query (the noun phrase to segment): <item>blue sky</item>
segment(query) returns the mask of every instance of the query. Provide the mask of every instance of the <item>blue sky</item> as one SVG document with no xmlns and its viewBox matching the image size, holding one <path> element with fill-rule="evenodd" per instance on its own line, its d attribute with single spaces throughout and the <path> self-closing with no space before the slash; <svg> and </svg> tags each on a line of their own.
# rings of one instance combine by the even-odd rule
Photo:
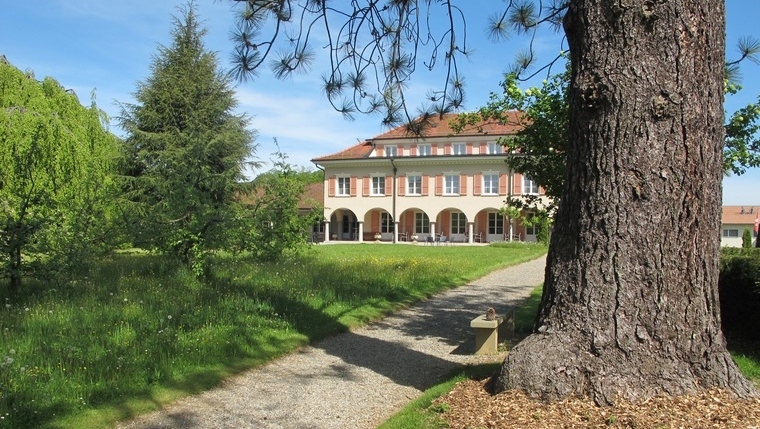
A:
<svg viewBox="0 0 760 429">
<path fill-rule="evenodd" d="M 38 78 L 51 75 L 64 86 L 75 91 L 83 103 L 89 104 L 91 91 L 95 91 L 98 105 L 112 117 L 118 116 L 117 102 L 132 102 L 136 84 L 150 76 L 150 64 L 159 44 L 168 45 L 173 16 L 179 15 L 176 7 L 186 4 L 184 0 L 129 0 L 117 2 L 98 0 L 44 0 L 31 2 L 5 1 L 0 19 L 0 53 L 21 70 L 32 70 Z M 292 163 L 312 168 L 311 158 L 332 153 L 385 131 L 377 116 L 359 117 L 351 123 L 332 109 L 320 91 L 319 77 L 324 70 L 317 63 L 310 72 L 284 80 L 275 80 L 265 69 L 257 79 L 237 85 L 238 108 L 252 117 L 252 127 L 258 130 L 258 158 L 266 161 L 275 150 L 274 137 Z M 484 37 L 483 24 L 490 13 L 491 0 L 462 0 L 468 10 L 477 12 L 468 16 L 468 43 L 476 48 L 473 55 L 462 63 L 467 92 L 466 109 L 475 109 L 487 101 L 490 92 L 497 91 L 503 73 L 516 52 L 526 46 L 526 40 L 516 37 L 505 43 L 495 44 Z M 233 19 L 229 1 L 197 0 L 197 11 L 208 32 L 205 40 L 207 49 L 218 53 L 221 68 L 228 68 L 231 48 L 228 37 Z M 738 57 L 734 44 L 742 36 L 760 37 L 757 20 L 760 15 L 760 3 L 755 0 L 727 0 L 727 51 L 729 58 Z M 729 205 L 760 205 L 760 169 L 752 169 L 744 175 L 724 178 L 723 202 Z M 758 99 L 760 92 L 760 66 L 746 62 L 742 69 L 744 91 L 726 100 L 726 108 L 729 112 Z M 409 87 L 412 109 L 420 104 L 428 90 L 441 80 L 419 68 Z M 559 52 L 558 35 L 544 35 L 538 39 L 537 46 L 541 57 L 548 60 Z M 119 135 L 122 131 L 114 126 L 111 130 Z M 489 13 L 476 13 L 485 8 Z"/>
</svg>

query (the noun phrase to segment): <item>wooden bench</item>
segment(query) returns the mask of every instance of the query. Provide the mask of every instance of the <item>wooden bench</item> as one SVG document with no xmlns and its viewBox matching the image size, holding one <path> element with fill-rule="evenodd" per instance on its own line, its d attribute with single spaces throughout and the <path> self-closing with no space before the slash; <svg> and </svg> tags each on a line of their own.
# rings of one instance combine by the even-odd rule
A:
<svg viewBox="0 0 760 429">
<path fill-rule="evenodd" d="M 500 334 L 506 338 L 513 336 L 514 332 L 514 310 L 510 310 L 505 316 L 496 316 L 493 320 L 488 320 L 485 314 L 479 316 L 472 320 L 470 324 L 475 332 L 475 355 L 485 355 L 498 353 L 499 336 Z"/>
</svg>

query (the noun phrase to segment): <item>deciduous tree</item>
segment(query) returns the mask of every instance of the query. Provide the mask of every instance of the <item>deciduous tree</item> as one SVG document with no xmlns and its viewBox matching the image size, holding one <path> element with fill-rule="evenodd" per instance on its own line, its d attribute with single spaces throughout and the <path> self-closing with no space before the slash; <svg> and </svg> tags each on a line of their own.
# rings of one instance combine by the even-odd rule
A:
<svg viewBox="0 0 760 429">
<path fill-rule="evenodd" d="M 107 118 L 92 100 L 90 107 L 84 107 L 76 96 L 49 77 L 39 82 L 31 72 L 22 72 L 0 56 L 0 169 L 0 277 L 9 278 L 12 291 L 18 292 L 23 277 L 29 275 L 38 277 L 53 274 L 60 276 L 87 262 L 88 256 L 110 247 L 114 236 L 112 211 L 114 162 L 118 152 L 117 138 L 107 130 Z"/>
</svg>

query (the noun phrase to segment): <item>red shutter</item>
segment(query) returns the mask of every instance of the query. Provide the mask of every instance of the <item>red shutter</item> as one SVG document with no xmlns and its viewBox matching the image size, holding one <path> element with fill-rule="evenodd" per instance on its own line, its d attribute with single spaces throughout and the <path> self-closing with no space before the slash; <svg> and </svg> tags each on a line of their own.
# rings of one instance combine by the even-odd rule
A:
<svg viewBox="0 0 760 429">
<path fill-rule="evenodd" d="M 459 194 L 462 195 L 467 195 L 467 181 L 468 177 L 466 174 L 462 174 L 461 176 L 460 174 L 460 185 Z"/>
<path fill-rule="evenodd" d="M 357 188 L 356 190 L 357 184 L 357 180 L 356 176 L 351 176 L 350 179 L 350 196 L 355 197 L 357 192 Z"/>
<path fill-rule="evenodd" d="M 371 227 L 371 232 L 380 232 L 380 212 L 378 211 L 373 211 L 371 215 L 371 222 L 370 229 Z"/>
<path fill-rule="evenodd" d="M 466 146 L 466 154 L 469 155 L 473 154 L 473 143 L 467 143 Z"/>
<path fill-rule="evenodd" d="M 398 188 L 397 192 L 399 196 L 403 196 L 405 195 L 406 181 L 406 177 L 403 175 L 399 176 L 398 175 L 397 181 L 398 179 Z"/>
<path fill-rule="evenodd" d="M 410 146 L 410 156 L 417 156 L 417 145 L 414 144 Z"/>
<path fill-rule="evenodd" d="M 335 196 L 336 186 L 336 178 L 331 176 L 328 180 L 328 197 L 333 197 Z"/>
<path fill-rule="evenodd" d="M 443 176 L 439 175 L 438 174 L 435 178 L 435 196 L 439 196 L 443 194 Z"/>
<path fill-rule="evenodd" d="M 451 155 L 452 153 L 452 145 L 449 143 L 448 143 L 444 145 L 444 155 Z"/>
<path fill-rule="evenodd" d="M 423 174 L 422 179 L 422 187 L 421 192 L 423 196 L 427 196 L 429 193 L 429 176 Z"/>
<path fill-rule="evenodd" d="M 480 154 L 487 154 L 487 142 L 482 142 L 480 145 Z"/>
<path fill-rule="evenodd" d="M 384 195 L 392 195 L 393 191 L 393 176 L 386 176 L 384 186 L 385 184 Z"/>
<path fill-rule="evenodd" d="M 516 195 L 521 195 L 523 194 L 522 189 L 522 175 L 519 173 L 514 173 L 513 182 L 513 194 Z"/>
<path fill-rule="evenodd" d="M 473 185 L 474 193 L 475 196 L 480 196 L 482 193 L 482 180 L 483 182 L 482 174 L 475 174 L 474 177 L 474 181 Z"/>
<path fill-rule="evenodd" d="M 499 179 L 499 195 L 507 195 L 508 189 L 508 175 L 506 174 L 500 174 Z M 515 187 L 517 187 L 517 174 L 515 174 Z M 517 192 L 516 191 L 515 195 L 519 195 L 521 193 Z"/>
<path fill-rule="evenodd" d="M 363 196 L 369 196 L 370 194 L 371 176 L 367 176 L 363 178 Z"/>
<path fill-rule="evenodd" d="M 377 146 L 376 151 L 376 156 L 379 157 L 383 157 L 384 155 L 384 147 L 382 146 Z"/>
</svg>

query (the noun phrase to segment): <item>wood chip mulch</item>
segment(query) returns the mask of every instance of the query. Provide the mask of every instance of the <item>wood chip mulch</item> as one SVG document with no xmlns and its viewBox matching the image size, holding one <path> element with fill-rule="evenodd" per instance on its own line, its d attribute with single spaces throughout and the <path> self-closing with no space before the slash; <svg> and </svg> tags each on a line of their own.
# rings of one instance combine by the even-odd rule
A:
<svg viewBox="0 0 760 429">
<path fill-rule="evenodd" d="M 509 391 L 494 395 L 489 394 L 485 387 L 486 381 L 468 380 L 458 384 L 452 391 L 436 400 L 431 407 L 440 413 L 440 417 L 453 429 L 498 429 L 519 428 L 525 429 L 618 428 L 676 429 L 687 428 L 719 428 L 760 429 L 760 399 L 741 400 L 735 398 L 727 391 L 713 390 L 696 395 L 668 398 L 655 398 L 639 403 L 622 403 L 607 407 L 597 407 L 590 399 L 572 398 L 552 403 L 544 403 L 530 398 L 518 391 Z"/>
</svg>

